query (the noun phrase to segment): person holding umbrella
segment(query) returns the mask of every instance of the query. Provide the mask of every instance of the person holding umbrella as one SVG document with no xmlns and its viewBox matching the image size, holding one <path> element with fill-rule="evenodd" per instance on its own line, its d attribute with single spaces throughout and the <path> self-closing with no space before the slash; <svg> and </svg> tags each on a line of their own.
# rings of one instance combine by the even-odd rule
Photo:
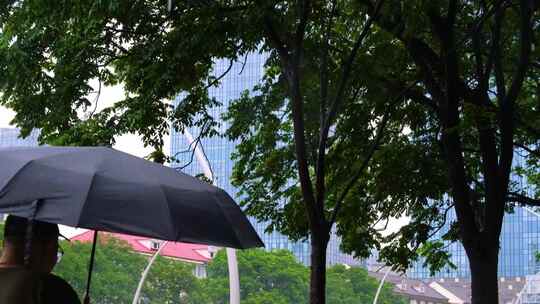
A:
<svg viewBox="0 0 540 304">
<path fill-rule="evenodd" d="M 58 225 L 34 220 L 31 226 L 26 218 L 9 215 L 5 223 L 4 234 L 4 246 L 0 260 L 0 304 L 12 303 L 23 304 L 78 304 L 80 301 L 75 291 L 64 279 L 50 273 L 60 258 L 61 250 L 58 243 L 59 232 Z"/>
</svg>

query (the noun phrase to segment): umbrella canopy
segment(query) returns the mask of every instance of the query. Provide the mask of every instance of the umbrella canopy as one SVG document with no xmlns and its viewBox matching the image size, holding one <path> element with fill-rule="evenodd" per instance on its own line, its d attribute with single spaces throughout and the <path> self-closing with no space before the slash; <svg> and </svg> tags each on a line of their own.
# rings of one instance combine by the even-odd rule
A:
<svg viewBox="0 0 540 304">
<path fill-rule="evenodd" d="M 260 247 L 264 245 L 239 207 L 225 191 L 170 168 L 106 147 L 26 147 L 0 149 L 0 212 L 13 214 L 42 221 L 89 229 L 145 236 L 159 239 L 237 248 Z"/>
</svg>

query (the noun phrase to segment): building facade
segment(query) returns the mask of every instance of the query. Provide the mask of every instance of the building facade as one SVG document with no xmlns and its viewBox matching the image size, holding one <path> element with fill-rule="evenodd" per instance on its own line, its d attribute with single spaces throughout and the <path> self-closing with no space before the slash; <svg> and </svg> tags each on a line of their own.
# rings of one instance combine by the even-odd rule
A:
<svg viewBox="0 0 540 304">
<path fill-rule="evenodd" d="M 536 253 L 540 251 L 540 217 L 532 210 L 528 208 L 516 207 L 513 213 L 509 213 L 505 215 L 501 236 L 501 245 L 499 255 L 498 273 L 500 277 L 515 277 L 535 274 L 540 271 L 540 264 L 536 258 Z M 423 260 L 416 262 L 408 272 L 409 277 L 420 278 L 470 278 L 470 272 L 468 260 L 464 249 L 460 242 L 456 242 L 448 244 L 448 250 L 451 254 L 451 261 L 456 267 L 455 269 L 449 266 L 445 266 L 442 270 L 431 276 L 428 268 L 423 266 Z M 451 222 L 455 220 L 455 213 L 449 213 L 447 219 L 447 223 Z M 444 227 L 434 238 L 439 238 L 447 231 L 448 227 Z"/>
<path fill-rule="evenodd" d="M 526 277 L 526 281 L 525 285 L 518 294 L 516 301 L 512 302 L 512 304 L 536 304 L 540 303 L 540 275 L 531 275 Z"/>
<path fill-rule="evenodd" d="M 193 274 L 198 278 L 207 278 L 207 264 L 213 259 L 213 253 L 209 251 L 210 246 L 206 245 L 177 242 L 168 242 L 163 245 L 163 241 L 148 238 L 117 233 L 100 232 L 99 236 L 101 240 L 109 238 L 114 238 L 124 242 L 136 253 L 148 256 L 153 256 L 159 250 L 160 246 L 165 246 L 160 250 L 160 256 L 174 260 L 192 264 L 193 266 Z M 84 243 L 92 243 L 94 239 L 94 231 L 88 230 L 80 234 L 71 237 L 69 241 L 78 241 Z"/>
<path fill-rule="evenodd" d="M 384 271 L 382 272 L 375 272 L 369 271 L 368 274 L 379 282 L 384 278 L 386 283 L 393 285 L 393 292 L 407 299 L 408 304 L 447 304 L 452 303 L 445 295 L 430 287 L 427 283 L 417 279 L 413 279 L 394 273 L 389 273 L 385 275 Z"/>
<path fill-rule="evenodd" d="M 18 129 L 14 128 L 0 128 L 0 147 L 14 147 L 35 146 L 39 145 L 38 144 L 39 131 L 34 131 L 27 137 L 23 139 L 19 137 L 20 133 Z"/>
<path fill-rule="evenodd" d="M 499 277 L 522 277 L 535 274 L 540 272 L 540 262 L 536 259 L 536 255 L 540 250 L 540 213 L 528 207 L 518 207 L 516 206 L 512 212 L 505 214 L 500 240 L 500 245 L 498 271 Z M 431 276 L 429 270 L 423 266 L 423 259 L 414 264 L 408 272 L 408 276 L 416 278 L 470 278 L 470 272 L 468 259 L 464 249 L 460 242 L 455 242 L 450 244 L 447 242 L 448 250 L 451 254 L 451 261 L 456 267 L 456 269 L 447 266 L 433 276 Z M 512 186 L 532 196 L 533 196 L 533 189 L 528 186 L 523 177 L 512 176 Z M 434 236 L 434 239 L 440 239 L 448 230 L 452 222 L 456 221 L 456 216 L 453 208 L 447 215 L 446 225 Z M 524 162 L 524 158 L 517 153 L 514 157 L 514 165 L 519 166 Z"/>
<path fill-rule="evenodd" d="M 426 283 L 434 290 L 448 298 L 450 304 L 471 304 L 472 300 L 471 283 L 469 279 L 455 278 L 440 278 L 438 279 L 428 280 Z M 529 286 L 533 287 L 534 283 L 529 281 L 529 277 L 511 277 L 513 278 L 500 277 L 498 280 L 499 303 L 504 304 L 515 304 L 520 303 L 524 304 L 527 302 L 519 302 L 520 298 L 524 298 L 522 295 L 528 285 Z"/>
<path fill-rule="evenodd" d="M 221 115 L 226 111 L 231 101 L 240 97 L 243 92 L 249 91 L 260 82 L 264 73 L 264 65 L 267 55 L 254 53 L 246 57 L 246 61 L 234 63 L 228 74 L 224 76 L 219 87 L 213 87 L 209 89 L 209 95 L 219 101 L 221 105 L 210 110 L 213 117 L 220 120 L 219 133 L 227 131 L 228 124 L 220 119 Z M 235 149 L 236 143 L 222 137 L 217 136 L 209 138 L 203 138 L 200 143 L 209 162 L 217 185 L 228 192 L 233 198 L 237 199 L 238 190 L 231 183 L 230 178 L 234 164 L 230 157 Z M 252 223 L 264 242 L 267 250 L 278 249 L 287 249 L 293 252 L 297 259 L 304 264 L 308 265 L 310 260 L 310 247 L 308 242 L 292 242 L 285 236 L 277 232 L 265 233 L 267 225 L 251 219 Z M 183 172 L 192 175 L 201 174 L 203 170 L 192 155 L 189 143 L 182 134 L 173 129 L 171 133 L 171 153 L 179 162 L 172 165 L 181 168 Z M 340 240 L 337 236 L 333 235 L 328 246 L 327 262 L 329 265 L 341 263 L 351 265 L 359 264 L 352 256 L 340 253 Z M 229 67 L 229 61 L 219 60 L 214 67 L 214 75 L 218 76 L 223 74 Z M 192 128 L 188 131 L 197 139 L 200 129 Z M 176 105 L 181 99 L 177 98 Z"/>
</svg>

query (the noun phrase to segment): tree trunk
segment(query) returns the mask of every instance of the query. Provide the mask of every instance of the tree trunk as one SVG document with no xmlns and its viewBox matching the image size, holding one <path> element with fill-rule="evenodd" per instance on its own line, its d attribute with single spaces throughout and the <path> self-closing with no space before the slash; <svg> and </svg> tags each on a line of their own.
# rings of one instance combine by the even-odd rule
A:
<svg viewBox="0 0 540 304">
<path fill-rule="evenodd" d="M 469 256 L 469 260 L 471 273 L 471 287 L 472 289 L 471 304 L 498 304 L 498 248 L 493 248 L 490 253 L 484 255 L 474 254 L 474 253 Z"/>
<path fill-rule="evenodd" d="M 325 304 L 326 286 L 326 253 L 328 242 L 328 236 L 325 236 L 323 240 L 318 240 L 312 237 L 311 246 L 311 262 L 310 285 L 310 304 Z"/>
</svg>

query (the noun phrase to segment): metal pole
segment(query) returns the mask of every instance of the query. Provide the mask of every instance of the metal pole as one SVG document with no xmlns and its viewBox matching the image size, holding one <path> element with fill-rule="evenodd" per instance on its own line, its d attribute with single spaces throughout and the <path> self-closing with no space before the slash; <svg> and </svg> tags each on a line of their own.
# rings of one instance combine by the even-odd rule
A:
<svg viewBox="0 0 540 304">
<path fill-rule="evenodd" d="M 230 302 L 230 304 L 240 304 L 240 286 L 239 277 L 238 266 L 235 249 L 226 248 L 229 274 Z M 215 181 L 207 159 L 199 145 L 195 144 L 194 151 L 198 162 L 202 168 L 204 173 L 205 177 L 211 180 L 215 186 Z M 191 133 L 185 128 L 183 132 L 184 137 L 188 140 L 188 145 L 194 144 L 194 139 Z"/>
<path fill-rule="evenodd" d="M 230 299 L 230 303 L 233 304 L 233 303 L 238 304 L 240 303 L 239 280 L 239 276 L 238 267 L 237 263 L 236 250 L 231 248 L 226 248 L 227 257 L 229 274 Z"/>
<path fill-rule="evenodd" d="M 385 273 L 382 279 L 381 280 L 374 298 L 373 304 L 377 304 L 378 298 L 383 286 L 387 276 L 391 270 L 391 269 L 389 266 Z"/>
<path fill-rule="evenodd" d="M 152 257 L 149 262 L 142 274 L 137 288 L 134 296 L 132 304 L 138 304 L 140 293 L 150 269 L 157 257 L 165 246 L 166 246 L 167 242 L 168 241 L 164 241 L 160 246 L 159 248 Z"/>
<path fill-rule="evenodd" d="M 98 236 L 98 232 L 96 229 L 94 232 L 93 241 L 90 260 L 89 265 L 87 281 L 85 294 L 83 303 L 86 304 L 90 304 L 90 290 L 92 275 L 95 258 L 96 244 L 97 246 Z"/>
</svg>

